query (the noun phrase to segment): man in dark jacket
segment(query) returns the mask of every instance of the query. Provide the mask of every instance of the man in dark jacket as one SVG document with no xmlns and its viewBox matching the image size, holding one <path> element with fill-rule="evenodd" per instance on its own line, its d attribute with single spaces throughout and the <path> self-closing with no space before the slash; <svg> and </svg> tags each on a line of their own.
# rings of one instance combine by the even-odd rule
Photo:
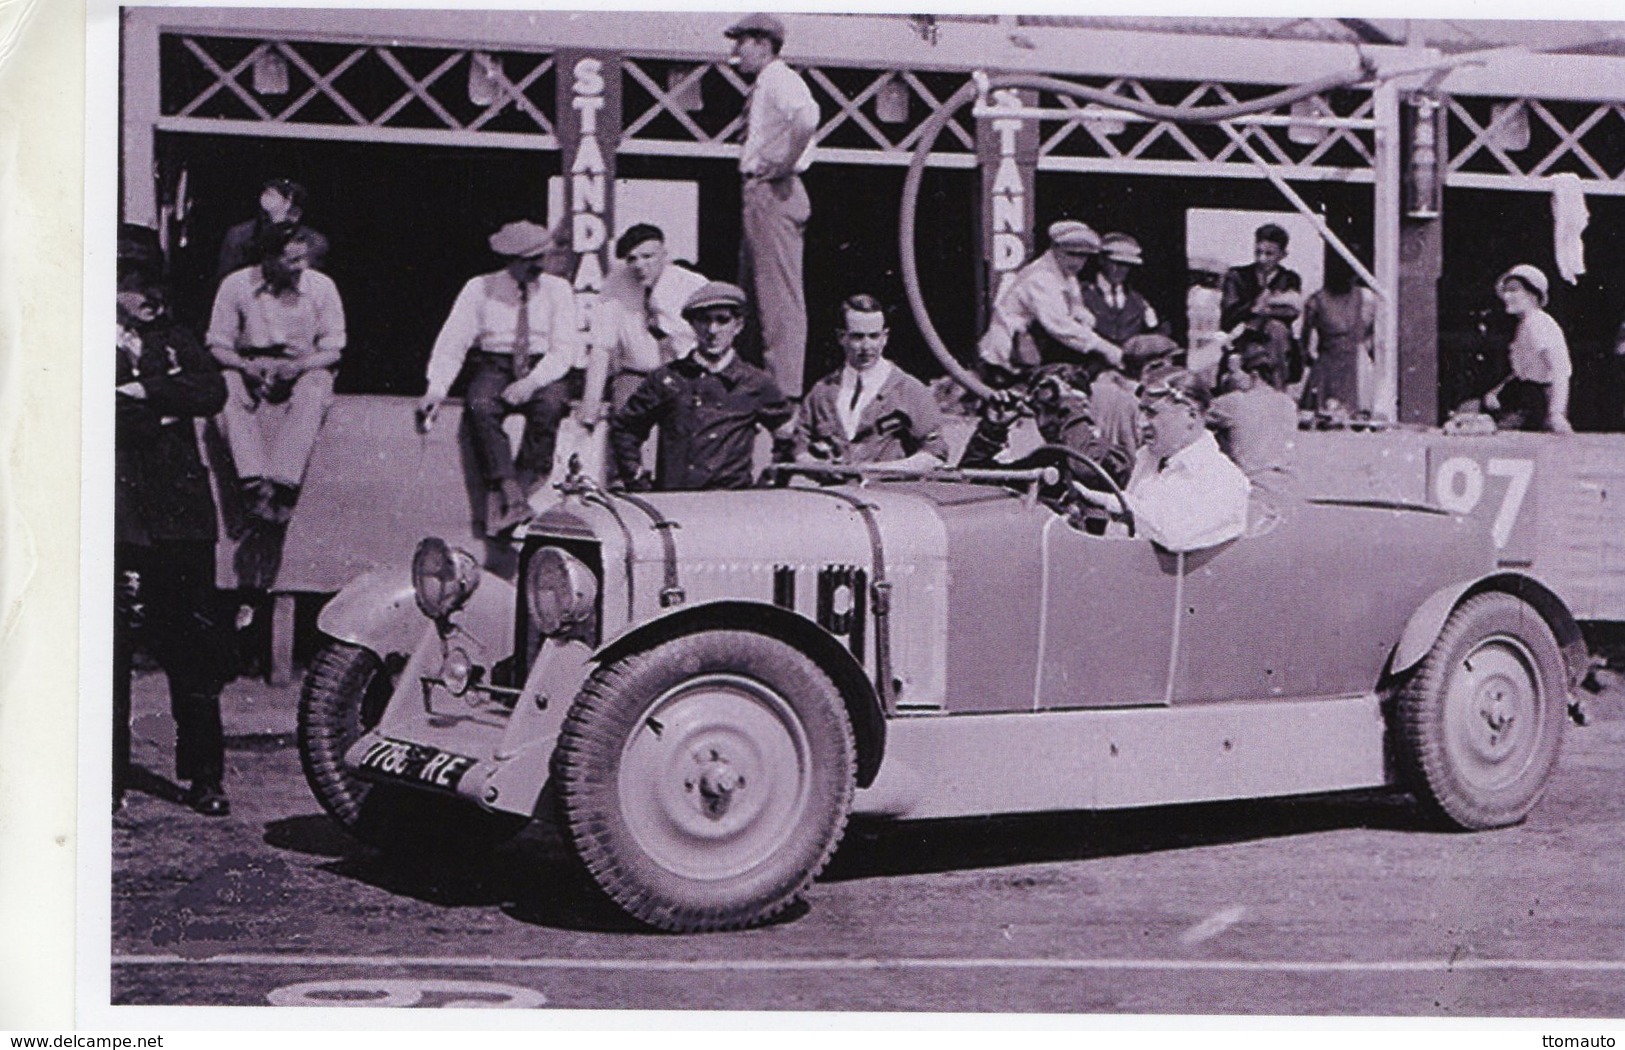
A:
<svg viewBox="0 0 1625 1050">
<path fill-rule="evenodd" d="M 1272 371 L 1266 373 L 1269 382 L 1278 388 L 1297 380 L 1302 370 L 1292 326 L 1302 311 L 1302 280 L 1299 274 L 1282 264 L 1288 253 L 1289 235 L 1280 225 L 1266 223 L 1255 232 L 1255 262 L 1250 265 L 1233 267 L 1225 274 L 1222 287 L 1221 328 L 1240 344 L 1241 329 L 1246 329 L 1254 340 L 1266 345 L 1272 357 Z M 1220 375 L 1227 367 L 1221 364 Z"/>
<path fill-rule="evenodd" d="M 187 802 L 202 815 L 223 816 L 230 811 L 223 789 L 224 753 L 219 698 L 227 664 L 225 638 L 218 621 L 213 580 L 217 519 L 208 476 L 198 454 L 194 420 L 219 412 L 226 398 L 226 387 L 214 361 L 185 328 L 165 318 L 163 291 L 145 275 L 131 272 L 119 281 L 116 385 L 115 502 L 114 804 L 116 809 L 129 782 L 131 655 L 138 639 L 166 673 L 177 737 L 177 778 L 191 782 Z"/>
<path fill-rule="evenodd" d="M 731 283 L 709 282 L 693 294 L 684 306 L 683 315 L 693 329 L 698 343 L 690 354 L 653 370 L 611 420 L 609 439 L 620 481 L 631 489 L 687 490 L 748 488 L 754 481 L 752 453 L 758 429 L 775 432 L 792 418 L 792 406 L 768 373 L 741 360 L 733 346 L 743 326 L 746 304 L 745 292 Z M 655 426 L 659 426 L 654 483 L 641 473 L 641 448 Z"/>
</svg>

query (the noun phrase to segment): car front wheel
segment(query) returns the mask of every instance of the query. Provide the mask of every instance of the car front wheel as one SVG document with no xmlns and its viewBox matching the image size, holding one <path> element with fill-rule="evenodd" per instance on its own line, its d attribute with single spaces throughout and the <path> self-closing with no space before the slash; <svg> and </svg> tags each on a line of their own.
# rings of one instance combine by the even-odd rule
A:
<svg viewBox="0 0 1625 1050">
<path fill-rule="evenodd" d="M 302 767 L 310 787 L 324 809 L 349 835 L 380 849 L 425 860 L 453 862 L 486 852 L 519 832 L 528 821 L 515 815 L 488 813 L 460 800 L 433 796 L 408 788 L 369 783 L 346 770 L 342 757 L 360 736 L 377 724 L 395 689 L 395 677 L 376 654 L 360 646 L 334 641 L 319 652 L 309 668 L 297 709 L 297 737 Z"/>
<path fill-rule="evenodd" d="M 830 857 L 844 829 L 854 792 L 855 751 L 849 719 L 831 679 L 806 656 L 783 642 L 747 631 L 719 630 L 684 636 L 599 668 L 588 680 L 564 723 L 555 755 L 554 775 L 563 829 L 589 874 L 615 903 L 641 922 L 670 931 L 721 930 L 757 924 L 783 911 L 803 893 Z"/>
<path fill-rule="evenodd" d="M 1484 593 L 1465 601 L 1448 619 L 1436 642 L 1398 696 L 1400 755 L 1411 788 L 1426 813 L 1440 823 L 1459 829 L 1486 829 L 1514 824 L 1524 819 L 1538 801 L 1557 761 L 1566 715 L 1566 671 L 1562 652 L 1548 625 L 1534 608 L 1508 593 Z"/>
</svg>

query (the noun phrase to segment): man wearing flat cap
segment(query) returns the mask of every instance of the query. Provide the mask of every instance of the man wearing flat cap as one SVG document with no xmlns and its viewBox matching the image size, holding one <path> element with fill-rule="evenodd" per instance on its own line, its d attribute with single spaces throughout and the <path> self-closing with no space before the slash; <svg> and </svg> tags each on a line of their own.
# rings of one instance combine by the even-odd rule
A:
<svg viewBox="0 0 1625 1050">
<path fill-rule="evenodd" d="M 615 256 L 622 262 L 611 270 L 592 313 L 593 345 L 587 367 L 587 393 L 582 414 L 591 422 L 597 419 L 595 395 L 601 396 L 607 379 L 610 408 L 620 409 L 646 376 L 661 365 L 688 355 L 696 344 L 693 331 L 681 314 L 689 298 L 707 282 L 705 276 L 668 261 L 664 232 L 656 225 L 641 223 L 629 227 L 614 243 Z"/>
<path fill-rule="evenodd" d="M 773 433 L 791 419 L 792 407 L 768 373 L 741 360 L 733 346 L 743 326 L 746 295 L 736 284 L 709 282 L 692 295 L 682 310 L 697 339 L 692 353 L 654 369 L 612 419 L 609 438 L 620 482 L 630 488 L 650 487 L 640 470 L 642 446 L 655 426 L 659 427 L 654 488 L 668 490 L 748 488 L 753 482 L 752 453 L 758 427 Z"/>
<path fill-rule="evenodd" d="M 800 176 L 812 164 L 813 138 L 820 120 L 820 110 L 805 82 L 778 56 L 786 38 L 784 23 L 772 14 L 758 13 L 742 17 L 724 32 L 734 42 L 730 63 L 754 82 L 746 98 L 746 131 L 739 162 L 742 185 L 742 230 L 739 281 L 752 295 L 761 332 L 764 364 L 780 388 L 795 398 L 802 393 L 808 325 L 803 283 L 804 228 L 810 217 L 810 203 Z"/>
<path fill-rule="evenodd" d="M 1114 365 L 1121 360 L 1121 348 L 1096 331 L 1094 317 L 1084 304 L 1078 276 L 1088 262 L 1101 248 L 1101 239 L 1087 224 L 1065 219 L 1048 227 L 1050 248 L 1020 269 L 996 298 L 991 322 L 979 345 L 980 356 L 987 364 L 1017 372 L 1043 363 L 1080 363 L 1089 354 L 1098 354 Z"/>
<path fill-rule="evenodd" d="M 1131 285 L 1131 273 L 1143 264 L 1143 253 L 1138 240 L 1125 233 L 1113 232 L 1102 237 L 1095 278 L 1082 286 L 1084 306 L 1093 314 L 1095 331 L 1119 347 L 1135 336 L 1164 330 L 1159 316 L 1142 294 Z"/>
<path fill-rule="evenodd" d="M 479 465 L 487 490 L 486 533 L 493 536 L 519 525 L 530 516 L 525 483 L 541 479 L 550 472 L 557 427 L 568 406 L 567 374 L 580 364 L 581 345 L 572 290 L 567 281 L 544 272 L 545 259 L 553 249 L 553 236 L 544 228 L 527 220 L 506 223 L 488 240 L 492 251 L 508 261 L 502 269 L 470 279 L 459 293 L 432 349 L 427 375 L 428 389 L 418 407 L 421 425 L 427 427 L 466 363 L 470 374 L 464 397 Z M 501 423 L 514 411 L 524 415 L 526 422 L 517 463 Z"/>
</svg>

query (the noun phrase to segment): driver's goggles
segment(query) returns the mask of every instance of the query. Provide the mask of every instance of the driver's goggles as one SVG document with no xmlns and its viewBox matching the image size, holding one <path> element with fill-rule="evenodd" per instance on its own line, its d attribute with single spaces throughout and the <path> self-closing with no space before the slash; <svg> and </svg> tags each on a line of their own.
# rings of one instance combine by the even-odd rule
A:
<svg viewBox="0 0 1625 1050">
<path fill-rule="evenodd" d="M 1141 385 L 1138 389 L 1138 397 L 1143 403 L 1166 399 L 1196 409 L 1200 410 L 1200 404 L 1185 391 L 1165 382 L 1158 382 L 1147 385 Z"/>
</svg>

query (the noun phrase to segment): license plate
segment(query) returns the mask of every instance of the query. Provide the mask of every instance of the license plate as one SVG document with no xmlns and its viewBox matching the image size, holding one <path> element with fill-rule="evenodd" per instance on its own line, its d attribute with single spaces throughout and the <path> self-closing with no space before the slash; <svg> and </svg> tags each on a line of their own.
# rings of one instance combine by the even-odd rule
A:
<svg viewBox="0 0 1625 1050">
<path fill-rule="evenodd" d="M 362 770 L 385 777 L 454 791 L 460 779 L 474 763 L 475 759 L 439 750 L 433 747 L 388 739 L 380 739 L 369 746 L 357 764 Z"/>
</svg>

